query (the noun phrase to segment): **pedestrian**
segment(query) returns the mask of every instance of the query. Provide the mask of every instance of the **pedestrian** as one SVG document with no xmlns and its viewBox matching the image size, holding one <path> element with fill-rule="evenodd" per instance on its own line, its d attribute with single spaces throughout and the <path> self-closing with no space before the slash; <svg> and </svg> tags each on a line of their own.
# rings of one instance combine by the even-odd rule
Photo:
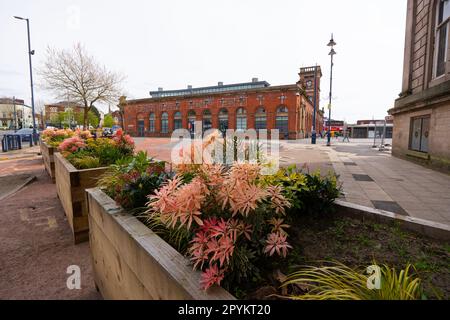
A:
<svg viewBox="0 0 450 320">
<path fill-rule="evenodd" d="M 344 143 L 347 139 L 347 142 L 350 142 L 349 138 L 349 134 L 347 130 L 345 130 L 343 141 Z"/>
</svg>

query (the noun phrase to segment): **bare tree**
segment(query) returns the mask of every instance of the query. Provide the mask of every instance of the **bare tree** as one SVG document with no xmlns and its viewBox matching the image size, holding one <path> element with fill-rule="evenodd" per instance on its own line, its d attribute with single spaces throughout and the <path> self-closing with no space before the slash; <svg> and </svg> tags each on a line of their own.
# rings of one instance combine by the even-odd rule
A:
<svg viewBox="0 0 450 320">
<path fill-rule="evenodd" d="M 58 50 L 47 48 L 47 58 L 39 73 L 43 81 L 43 87 L 55 93 L 58 99 L 65 99 L 68 97 L 75 102 L 81 103 L 84 107 L 83 127 L 86 128 L 88 121 L 88 114 L 92 107 L 97 103 L 111 103 L 117 101 L 121 91 L 120 85 L 125 78 L 120 74 L 108 71 L 105 67 L 100 65 L 94 58 L 87 53 L 83 46 L 77 44 L 70 50 Z"/>
</svg>

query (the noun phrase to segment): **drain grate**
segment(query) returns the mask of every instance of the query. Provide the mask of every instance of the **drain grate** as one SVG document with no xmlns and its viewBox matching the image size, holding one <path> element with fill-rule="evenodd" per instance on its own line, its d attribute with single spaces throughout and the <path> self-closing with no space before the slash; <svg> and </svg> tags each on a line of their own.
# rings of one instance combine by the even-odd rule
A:
<svg viewBox="0 0 450 320">
<path fill-rule="evenodd" d="M 353 178 L 357 181 L 373 182 L 374 181 L 369 175 L 359 174 L 353 174 Z"/>
<path fill-rule="evenodd" d="M 408 214 L 397 202 L 391 201 L 385 201 L 373 200 L 371 201 L 376 209 L 387 211 L 406 216 L 408 216 Z"/>
<path fill-rule="evenodd" d="M 357 166 L 357 164 L 353 162 L 344 162 L 344 165 L 347 166 Z"/>
</svg>

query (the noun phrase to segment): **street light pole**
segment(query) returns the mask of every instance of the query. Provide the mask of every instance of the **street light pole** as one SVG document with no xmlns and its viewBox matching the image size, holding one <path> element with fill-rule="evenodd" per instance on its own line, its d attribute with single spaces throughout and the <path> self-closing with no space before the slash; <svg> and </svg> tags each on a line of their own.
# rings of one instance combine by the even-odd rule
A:
<svg viewBox="0 0 450 320">
<path fill-rule="evenodd" d="M 20 20 L 25 20 L 27 24 L 28 47 L 29 63 L 30 78 L 31 90 L 31 102 L 32 110 L 33 132 L 33 139 L 35 146 L 37 143 L 37 137 L 36 126 L 35 115 L 34 94 L 33 76 L 32 69 L 32 55 L 34 55 L 34 50 L 31 50 L 30 28 L 29 23 L 29 19 L 16 16 L 13 17 Z"/>
<path fill-rule="evenodd" d="M 14 132 L 17 132 L 17 113 L 15 100 L 15 96 L 13 96 L 13 103 L 14 125 Z"/>
<path fill-rule="evenodd" d="M 327 142 L 327 146 L 331 146 L 331 116 L 332 96 L 332 91 L 333 71 L 333 67 L 334 65 L 333 58 L 336 53 L 333 47 L 337 44 L 334 40 L 333 34 L 332 33 L 331 38 L 331 39 L 328 45 L 331 49 L 329 54 L 331 57 L 330 79 L 330 86 L 329 101 L 328 110 L 329 108 L 328 127 Z"/>
<path fill-rule="evenodd" d="M 317 103 L 317 64 L 315 65 L 314 80 L 314 101 L 313 105 L 314 105 L 313 119 L 312 138 L 312 144 L 316 144 L 316 121 Z"/>
</svg>

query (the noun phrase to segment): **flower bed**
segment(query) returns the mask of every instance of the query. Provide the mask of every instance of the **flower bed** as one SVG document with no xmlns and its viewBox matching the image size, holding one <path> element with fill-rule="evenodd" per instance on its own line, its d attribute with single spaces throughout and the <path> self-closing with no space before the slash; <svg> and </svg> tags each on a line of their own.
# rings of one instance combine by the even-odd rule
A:
<svg viewBox="0 0 450 320">
<path fill-rule="evenodd" d="M 230 300 L 235 298 L 222 288 L 216 287 L 207 292 L 199 288 L 200 272 L 193 271 L 188 260 L 180 254 L 131 214 L 126 212 L 119 206 L 112 199 L 99 189 L 90 189 L 86 191 L 88 201 L 89 213 L 90 245 L 93 261 L 94 277 L 97 287 L 105 299 L 169 299 L 206 300 L 210 299 L 225 300 Z"/>
<path fill-rule="evenodd" d="M 207 295 L 221 287 L 240 299 L 265 299 L 283 296 L 298 299 L 322 298 L 365 299 L 413 299 L 440 297 L 429 288 L 434 284 L 446 296 L 448 282 L 444 275 L 444 284 L 433 281 L 448 261 L 448 244 L 435 242 L 423 236 L 397 230 L 395 225 L 356 220 L 333 213 L 333 203 L 340 192 L 335 175 L 301 173 L 293 167 L 282 169 L 272 176 L 260 176 L 260 165 L 237 163 L 226 169 L 218 165 L 181 165 L 176 168 L 177 175 L 166 174 L 144 155 L 138 155 L 131 161 L 110 167 L 100 180 L 100 185 L 108 196 L 90 190 L 89 196 L 96 204 L 89 203 L 89 210 L 109 212 L 108 218 L 92 217 L 93 223 L 104 223 L 105 227 L 91 233 L 91 241 L 98 241 L 94 261 L 97 283 L 108 298 L 124 297 L 111 292 L 136 288 L 143 285 L 131 276 L 124 280 L 117 271 L 109 269 L 104 256 L 116 257 L 122 264 L 137 264 L 145 253 L 119 248 L 130 235 L 136 241 L 142 238 L 160 236 L 150 245 L 142 244 L 152 256 L 151 261 L 159 261 L 159 246 L 167 250 L 168 244 L 186 259 L 177 260 L 177 267 L 189 268 L 192 274 L 187 281 L 191 284 L 198 280 L 195 290 L 203 289 Z M 383 290 L 374 292 L 366 287 L 368 277 L 360 267 L 367 267 L 376 263 L 387 264 L 381 268 Z M 143 298 L 168 297 L 158 292 L 172 290 L 173 284 L 166 284 L 164 279 L 156 296 L 137 289 L 127 291 L 126 298 Z M 328 286 L 327 277 L 332 278 L 337 287 L 347 285 L 349 294 L 336 291 Z M 435 268 L 438 264 L 440 270 L 427 275 L 420 272 L 420 268 Z M 134 278 L 142 279 L 149 276 L 134 268 Z M 128 231 L 128 236 L 118 235 L 119 239 L 115 240 L 118 227 Z M 400 247 L 398 254 L 407 256 L 398 258 L 393 250 L 396 245 Z M 418 262 L 413 258 L 421 253 L 426 259 Z M 431 267 L 424 265 L 426 260 L 434 262 Z M 349 225 L 350 229 L 341 230 L 342 225 Z M 438 251 L 425 251 L 430 246 Z M 136 217 L 143 224 L 138 224 L 132 216 Z M 111 199 L 115 201 L 122 206 L 113 205 Z M 367 246 L 366 250 L 360 250 L 360 246 Z M 302 265 L 313 266 L 305 269 Z"/>
<path fill-rule="evenodd" d="M 62 205 L 73 234 L 75 244 L 88 240 L 88 213 L 85 198 L 85 189 L 91 188 L 96 186 L 98 178 L 106 171 L 107 167 L 103 167 L 90 169 L 77 169 L 66 159 L 59 153 L 55 153 L 55 172 L 57 193 Z"/>
<path fill-rule="evenodd" d="M 59 130 L 57 129 L 47 129 L 43 131 L 41 136 L 40 147 L 41 155 L 42 155 L 45 168 L 54 183 L 55 181 L 55 173 L 54 154 L 57 148 L 62 141 L 75 135 L 76 134 L 72 130 L 66 129 Z"/>
<path fill-rule="evenodd" d="M 108 166 L 132 155 L 134 148 L 134 143 L 128 136 L 124 136 L 121 132 L 112 139 L 101 138 L 93 140 L 87 132 L 84 134 L 79 134 L 69 138 L 60 143 L 59 148 L 60 153 L 55 153 L 55 172 L 57 192 L 72 230 L 75 244 L 88 240 L 88 213 L 85 198 L 85 189 L 95 187 L 98 179 L 106 170 Z"/>
</svg>

